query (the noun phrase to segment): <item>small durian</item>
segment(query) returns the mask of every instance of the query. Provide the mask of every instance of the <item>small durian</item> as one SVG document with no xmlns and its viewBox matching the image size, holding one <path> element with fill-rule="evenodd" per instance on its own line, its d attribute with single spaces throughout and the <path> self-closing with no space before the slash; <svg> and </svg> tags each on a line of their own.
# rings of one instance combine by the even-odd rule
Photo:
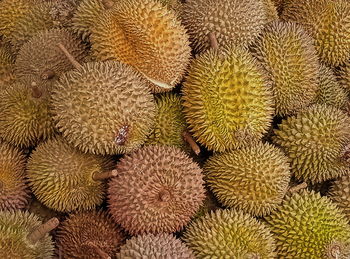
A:
<svg viewBox="0 0 350 259">
<path fill-rule="evenodd" d="M 108 158 L 91 154 L 85 154 L 66 143 L 62 138 L 56 137 L 40 143 L 32 153 L 28 161 L 27 172 L 31 188 L 37 199 L 49 208 L 62 212 L 69 212 L 75 210 L 86 210 L 91 209 L 101 204 L 103 200 L 105 192 L 105 183 L 101 181 L 100 176 L 108 173 L 112 165 L 112 161 Z"/>
<path fill-rule="evenodd" d="M 332 201 L 340 208 L 350 221 L 350 175 L 345 175 L 335 180 L 332 184 L 330 190 L 329 196 Z"/>
<path fill-rule="evenodd" d="M 164 258 L 193 259 L 195 258 L 191 250 L 183 243 L 178 239 L 177 239 L 171 234 L 162 233 L 156 235 L 150 234 L 146 234 L 137 236 L 130 239 L 126 241 L 126 244 L 122 246 L 120 252 L 116 256 L 117 259 L 122 259 L 129 258 L 133 259 L 146 258 Z"/>
<path fill-rule="evenodd" d="M 14 69 L 15 57 L 11 51 L 11 50 L 8 44 L 0 42 L 0 91 L 4 89 L 9 85 L 15 81 Z"/>
<path fill-rule="evenodd" d="M 318 78 L 319 64 L 317 54 L 315 48 L 312 44 L 312 39 L 304 30 L 301 26 L 293 22 L 286 22 L 276 21 L 267 25 L 255 43 L 252 49 L 254 56 L 258 59 L 265 70 L 271 81 L 275 104 L 275 114 L 281 116 L 293 114 L 301 110 L 310 105 L 316 95 L 318 83 Z"/>
<path fill-rule="evenodd" d="M 273 142 L 281 147 L 289 158 L 291 166 L 291 170 L 297 180 L 301 180 L 313 183 L 318 183 L 350 173 L 349 160 L 350 128 L 350 118 L 346 113 L 332 106 L 322 105 L 314 105 L 310 107 L 294 116 L 284 119 L 277 129 L 274 131 Z"/>
<path fill-rule="evenodd" d="M 117 165 L 116 171 L 117 176 L 111 179 L 109 183 L 108 196 L 109 209 L 116 222 L 131 234 L 135 235 L 147 233 L 157 234 L 162 232 L 169 233 L 181 230 L 185 226 L 200 207 L 205 197 L 204 183 L 200 167 L 179 148 L 159 145 L 146 146 L 130 154 L 124 156 Z"/>
<path fill-rule="evenodd" d="M 36 215 L 25 211 L 16 210 L 18 211 L 0 211 L 0 258 L 7 259 L 48 259 L 53 258 L 54 244 L 51 237 L 48 232 L 57 227 L 59 223 L 57 218 L 53 218 L 47 222 L 43 224 Z"/>
<path fill-rule="evenodd" d="M 268 214 L 279 206 L 288 188 L 290 177 L 290 171 L 288 158 L 278 148 L 266 143 L 257 143 L 259 144 L 225 153 L 217 154 L 209 158 L 204 167 L 205 177 L 206 182 L 220 202 L 225 206 L 236 209 L 255 216 L 263 216 Z"/>
<path fill-rule="evenodd" d="M 182 90 L 183 94 L 183 102 L 185 118 L 189 126 L 189 130 L 193 135 L 196 140 L 210 150 L 221 152 L 232 149 L 239 148 L 247 144 L 259 141 L 268 130 L 272 120 L 272 116 L 274 111 L 272 94 L 263 71 L 259 67 L 256 61 L 248 51 L 238 48 L 230 47 L 221 50 L 211 49 L 199 55 L 192 63 L 190 67 Z"/>
<path fill-rule="evenodd" d="M 337 207 L 331 200 L 326 197 L 321 197 L 319 193 L 311 192 L 301 189 L 300 193 L 295 192 L 287 196 L 279 209 L 273 212 L 265 218 L 268 226 L 276 242 L 276 251 L 279 258 L 317 259 L 324 258 L 349 258 L 350 254 L 350 227 L 347 220 Z"/>
<path fill-rule="evenodd" d="M 265 225 L 249 215 L 245 214 L 241 211 L 219 209 L 214 212 L 209 213 L 201 217 L 190 223 L 183 235 L 183 239 L 187 245 L 193 252 L 197 258 L 227 258 L 268 259 L 275 258 L 275 243 L 271 233 Z"/>
<path fill-rule="evenodd" d="M 15 82 L 0 92 L 0 137 L 6 141 L 16 146 L 23 147 L 29 147 L 37 145 L 41 141 L 50 137 L 55 133 L 54 124 L 50 113 L 49 100 L 49 92 L 47 89 L 33 85 L 25 85 L 21 83 Z"/>
<path fill-rule="evenodd" d="M 21 209 L 25 208 L 28 203 L 29 197 L 29 190 L 25 177 L 25 167 L 26 159 L 22 152 L 18 149 L 4 142 L 0 141 L 0 210 L 10 210 Z"/>
<path fill-rule="evenodd" d="M 106 212 L 100 211 L 90 211 L 88 212 L 81 212 L 70 215 L 66 220 L 62 222 L 57 232 L 56 240 L 58 248 L 61 254 L 62 258 L 88 259 L 105 258 L 112 258 L 113 255 L 119 251 L 121 245 L 123 245 L 125 239 L 125 235 L 122 230 L 111 218 Z"/>
<path fill-rule="evenodd" d="M 164 6 L 157 0 L 126 0 L 120 1 L 111 8 L 108 12 L 104 12 L 96 21 L 92 29 L 91 41 L 95 56 L 101 60 L 116 60 L 131 65 L 147 79 L 150 89 L 154 92 L 163 92 L 170 91 L 175 85 L 181 81 L 185 73 L 191 57 L 191 50 L 185 28 L 183 27 L 173 11 Z"/>
</svg>

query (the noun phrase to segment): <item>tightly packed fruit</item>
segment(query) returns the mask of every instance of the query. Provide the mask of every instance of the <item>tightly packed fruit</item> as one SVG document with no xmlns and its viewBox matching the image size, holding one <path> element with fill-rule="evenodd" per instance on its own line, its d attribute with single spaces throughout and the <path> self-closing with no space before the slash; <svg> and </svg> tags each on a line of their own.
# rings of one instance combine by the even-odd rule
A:
<svg viewBox="0 0 350 259">
<path fill-rule="evenodd" d="M 163 259 L 222 258 L 245 259 L 350 259 L 350 0 L 340 0 L 0 0 L 0 259 Z"/>
</svg>

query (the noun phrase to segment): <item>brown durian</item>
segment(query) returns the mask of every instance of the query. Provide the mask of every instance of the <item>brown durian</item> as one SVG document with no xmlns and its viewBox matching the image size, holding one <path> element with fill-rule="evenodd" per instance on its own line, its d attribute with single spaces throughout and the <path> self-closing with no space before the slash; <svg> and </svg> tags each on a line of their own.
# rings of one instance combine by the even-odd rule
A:
<svg viewBox="0 0 350 259">
<path fill-rule="evenodd" d="M 14 69 L 15 57 L 10 48 L 9 44 L 1 42 L 0 43 L 0 91 L 15 81 Z"/>
<path fill-rule="evenodd" d="M 337 179 L 332 183 L 330 191 L 329 196 L 334 203 L 340 208 L 350 221 L 350 175 L 346 175 Z"/>
</svg>

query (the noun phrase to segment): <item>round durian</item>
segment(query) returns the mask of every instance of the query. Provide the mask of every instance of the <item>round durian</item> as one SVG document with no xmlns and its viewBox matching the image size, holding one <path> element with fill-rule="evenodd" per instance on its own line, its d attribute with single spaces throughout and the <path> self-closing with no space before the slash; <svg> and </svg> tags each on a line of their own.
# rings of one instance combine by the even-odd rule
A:
<svg viewBox="0 0 350 259">
<path fill-rule="evenodd" d="M 343 212 L 347 217 L 349 221 L 350 219 L 350 175 L 345 175 L 335 180 L 332 184 L 330 190 L 329 196 L 334 203 L 340 208 L 341 208 Z"/>
<path fill-rule="evenodd" d="M 106 258 L 112 258 L 113 255 L 118 252 L 120 247 L 124 242 L 125 237 L 123 232 L 120 227 L 116 225 L 109 215 L 105 212 L 101 211 L 92 211 L 88 212 L 82 212 L 70 215 L 64 222 L 62 222 L 57 232 L 56 241 L 57 239 L 57 245 L 63 258 L 87 259 Z"/>
<path fill-rule="evenodd" d="M 278 148 L 266 143 L 258 143 L 258 144 L 229 152 L 214 155 L 207 161 L 204 167 L 205 177 L 206 182 L 220 202 L 225 206 L 236 209 L 255 216 L 263 216 L 268 214 L 279 206 L 288 188 L 290 177 L 290 171 L 288 158 Z"/>
<path fill-rule="evenodd" d="M 214 212 L 209 213 L 191 222 L 184 232 L 183 239 L 189 248 L 193 251 L 197 258 L 247 258 L 251 259 L 255 258 L 264 259 L 268 259 L 275 258 L 275 243 L 269 230 L 260 222 L 254 218 L 240 211 L 219 209 Z"/>
<path fill-rule="evenodd" d="M 74 68 L 72 64 L 57 45 L 61 42 L 69 52 L 78 62 L 82 61 L 85 55 L 83 46 L 78 39 L 75 38 L 71 33 L 64 29 L 52 29 L 48 31 L 43 31 L 37 34 L 21 47 L 20 52 L 18 53 L 15 66 L 17 79 L 25 84 L 29 84 L 35 83 L 38 85 L 42 85 L 48 88 L 51 88 L 53 83 L 59 78 L 62 73 L 73 69 Z"/>
<path fill-rule="evenodd" d="M 42 223 L 37 216 L 26 211 L 16 210 L 18 211 L 0 211 L 0 258 L 9 259 L 49 259 L 53 257 L 54 244 L 53 244 L 51 236 L 42 231 L 43 236 L 37 234 L 37 230 L 41 228 Z M 52 228 L 57 225 L 57 220 L 55 220 L 48 225 Z"/>
<path fill-rule="evenodd" d="M 350 141 L 350 118 L 346 113 L 332 106 L 322 105 L 314 105 L 294 116 L 284 119 L 277 129 L 274 132 L 273 141 L 282 148 L 290 159 L 292 172 L 297 179 L 313 183 L 318 183 L 350 173 L 348 152 Z"/>
<path fill-rule="evenodd" d="M 25 157 L 20 150 L 4 142 L 0 141 L 0 210 L 8 210 L 21 209 L 25 208 L 28 203 L 29 195 L 29 190 L 25 178 L 25 165 L 26 161 Z"/>
<path fill-rule="evenodd" d="M 108 196 L 108 200 L 110 211 L 116 222 L 133 235 L 148 233 L 156 234 L 162 232 L 169 233 L 181 230 L 190 220 L 194 215 L 201 205 L 205 197 L 204 183 L 202 176 L 200 167 L 179 148 L 159 145 L 146 146 L 128 155 L 125 155 L 117 165 L 117 176 L 111 179 L 109 183 Z"/>
<path fill-rule="evenodd" d="M 317 54 L 315 48 L 312 44 L 312 39 L 303 29 L 300 25 L 292 22 L 288 22 L 274 21 L 267 26 L 254 44 L 253 53 L 264 68 L 271 81 L 275 103 L 275 114 L 281 116 L 293 114 L 301 110 L 310 105 L 316 95 L 318 83 L 318 78 L 319 64 Z"/>
<path fill-rule="evenodd" d="M 248 51 L 238 48 L 231 47 L 223 50 L 219 50 L 211 49 L 200 55 L 192 62 L 182 90 L 183 92 L 183 102 L 185 118 L 189 126 L 189 129 L 198 142 L 211 150 L 222 152 L 228 150 L 241 147 L 249 143 L 259 141 L 269 128 L 272 120 L 272 115 L 274 111 L 272 95 L 263 72 L 258 66 L 255 60 Z"/>
<path fill-rule="evenodd" d="M 15 79 L 14 70 L 15 57 L 11 51 L 10 47 L 5 43 L 1 43 L 0 41 L 0 91 L 5 88 L 9 85 L 14 82 Z"/>
<path fill-rule="evenodd" d="M 4 90 L 0 91 L 0 137 L 6 141 L 16 146 L 23 147 L 27 147 L 34 146 L 40 142 L 52 136 L 55 132 L 54 125 L 50 112 L 49 101 L 49 93 L 46 89 L 34 85 L 30 86 L 15 82 L 14 84 L 7 86 Z"/>
<path fill-rule="evenodd" d="M 129 66 L 116 61 L 109 61 L 105 62 L 95 62 L 83 64 L 82 68 L 78 70 L 73 70 L 62 75 L 54 87 L 52 97 L 52 109 L 58 130 L 63 134 L 67 141 L 84 152 L 104 155 L 109 154 L 126 153 L 138 148 L 144 143 L 147 137 L 151 132 L 154 124 L 155 112 L 155 106 L 152 94 L 150 92 L 145 81 L 140 75 Z"/>
<path fill-rule="evenodd" d="M 331 258 L 349 258 L 350 254 L 350 227 L 345 217 L 333 203 L 326 197 L 321 197 L 319 193 L 311 192 L 301 189 L 300 193 L 296 192 L 286 197 L 282 205 L 275 211 L 265 218 L 268 226 L 270 229 L 276 242 L 276 251 L 279 258 L 293 258 L 308 259 Z"/>
<path fill-rule="evenodd" d="M 268 7 L 265 0 L 247 0 L 243 1 L 239 0 L 187 0 L 183 5 L 183 9 L 181 17 L 190 37 L 193 48 L 196 52 L 201 52 L 209 48 L 208 33 L 214 33 L 217 39 L 219 46 L 224 46 L 232 44 L 236 46 L 247 46 L 252 43 L 262 30 L 266 23 L 270 21 L 270 14 L 267 13 Z"/>
<path fill-rule="evenodd" d="M 180 82 L 185 73 L 191 57 L 191 50 L 189 46 L 189 40 L 185 29 L 177 18 L 175 13 L 164 6 L 159 1 L 153 0 L 127 0 L 125 1 L 120 1 L 116 4 L 107 12 L 103 13 L 97 21 L 92 29 L 91 41 L 94 53 L 99 59 L 104 60 L 112 59 L 117 60 L 132 66 L 144 76 L 148 81 L 150 88 L 153 92 L 161 92 L 170 91 L 176 84 Z"/>
<path fill-rule="evenodd" d="M 91 209 L 101 204 L 103 200 L 105 192 L 105 183 L 94 177 L 99 174 L 111 169 L 112 163 L 110 159 L 105 157 L 89 154 L 85 154 L 66 143 L 63 139 L 58 137 L 49 139 L 45 142 L 40 143 L 32 153 L 28 161 L 27 170 L 29 181 L 32 190 L 37 199 L 49 208 L 62 212 L 69 212 L 75 210 L 86 210 Z"/>
<path fill-rule="evenodd" d="M 350 2 L 346 0 L 302 0 L 298 1 L 292 0 L 285 0 L 283 6 L 283 10 L 281 16 L 281 20 L 292 20 L 302 25 L 313 38 L 313 43 L 320 58 L 326 64 L 333 66 L 337 66 L 347 61 L 350 57 Z"/>
<path fill-rule="evenodd" d="M 131 258 L 170 258 L 193 259 L 195 258 L 191 250 L 183 243 L 178 239 L 177 239 L 171 234 L 162 233 L 157 235 L 149 234 L 140 235 L 132 238 L 126 241 L 126 244 L 121 247 L 121 250 L 116 256 L 117 259 Z"/>
</svg>

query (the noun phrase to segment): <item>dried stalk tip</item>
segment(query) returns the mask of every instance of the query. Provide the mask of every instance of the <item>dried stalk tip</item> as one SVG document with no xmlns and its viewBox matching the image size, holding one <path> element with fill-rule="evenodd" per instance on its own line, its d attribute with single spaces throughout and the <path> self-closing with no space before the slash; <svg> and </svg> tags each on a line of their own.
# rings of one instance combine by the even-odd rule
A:
<svg viewBox="0 0 350 259">
<path fill-rule="evenodd" d="M 52 218 L 48 221 L 37 228 L 28 235 L 27 238 L 30 242 L 34 244 L 39 240 L 44 237 L 47 233 L 56 228 L 59 224 L 59 220 L 55 217 L 53 218 Z"/>
<path fill-rule="evenodd" d="M 327 253 L 328 257 L 331 258 L 336 259 L 340 259 L 341 257 L 342 246 L 337 242 L 333 242 L 328 246 Z"/>
<path fill-rule="evenodd" d="M 294 193 L 299 191 L 300 190 L 307 188 L 307 183 L 304 182 L 300 184 L 293 187 L 290 187 L 289 190 L 290 193 Z"/>
<path fill-rule="evenodd" d="M 44 80 L 48 80 L 53 78 L 55 76 L 55 72 L 49 69 L 47 70 L 41 74 L 41 78 Z"/>
<path fill-rule="evenodd" d="M 85 244 L 87 245 L 94 249 L 99 256 L 103 259 L 111 259 L 111 257 L 97 246 L 98 245 L 96 245 L 92 242 L 90 241 Z"/>
<path fill-rule="evenodd" d="M 191 148 L 197 156 L 200 152 L 200 148 L 193 139 L 191 135 L 186 131 L 184 132 L 183 133 L 183 139 L 189 144 Z"/>
<path fill-rule="evenodd" d="M 102 0 L 102 3 L 105 8 L 105 9 L 109 9 L 112 8 L 113 4 L 114 6 L 114 1 L 110 0 Z"/>
<path fill-rule="evenodd" d="M 117 176 L 118 174 L 117 170 L 113 170 L 111 171 L 96 173 L 94 173 L 92 178 L 96 181 L 101 180 L 109 179 L 109 178 Z"/>
<path fill-rule="evenodd" d="M 116 134 L 115 139 L 115 143 L 118 145 L 125 145 L 126 141 L 127 143 L 129 132 L 129 127 L 130 126 L 126 125 L 122 127 L 121 127 Z"/>
<path fill-rule="evenodd" d="M 163 190 L 159 192 L 158 196 L 160 201 L 165 202 L 169 201 L 171 197 L 170 193 L 168 192 L 170 191 L 164 190 Z"/>
<path fill-rule="evenodd" d="M 210 47 L 213 49 L 218 49 L 218 44 L 217 39 L 214 33 L 212 32 L 211 31 L 208 35 L 209 40 L 210 44 Z"/>
<path fill-rule="evenodd" d="M 60 43 L 56 46 L 58 46 L 63 53 L 64 53 L 67 58 L 76 69 L 81 69 L 82 67 L 82 65 L 78 62 L 76 60 L 69 52 L 65 47 L 63 44 Z"/>
<path fill-rule="evenodd" d="M 42 91 L 40 90 L 35 82 L 32 82 L 31 87 L 32 93 L 32 97 L 35 98 L 40 98 L 42 95 Z"/>
</svg>

